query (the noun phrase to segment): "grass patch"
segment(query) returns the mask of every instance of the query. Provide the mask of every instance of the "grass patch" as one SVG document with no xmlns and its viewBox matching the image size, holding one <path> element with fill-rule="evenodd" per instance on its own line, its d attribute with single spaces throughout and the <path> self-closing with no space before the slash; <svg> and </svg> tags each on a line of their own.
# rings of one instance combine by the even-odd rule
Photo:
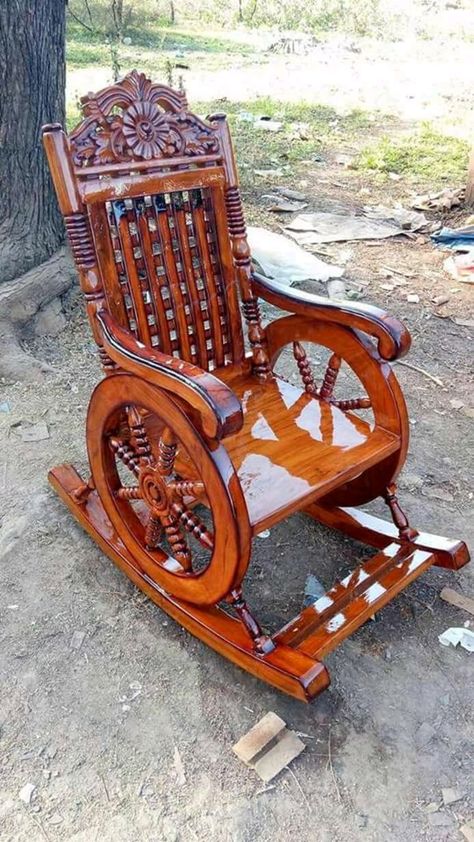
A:
<svg viewBox="0 0 474 842">
<path fill-rule="evenodd" d="M 319 160 L 320 152 L 330 146 L 334 146 L 349 142 L 361 132 L 365 132 L 373 123 L 368 113 L 358 110 L 342 116 L 329 106 L 304 103 L 288 103 L 264 97 L 249 101 L 234 102 L 222 101 L 197 105 L 198 113 L 210 114 L 214 111 L 226 111 L 229 120 L 244 188 L 252 186 L 255 181 L 254 169 L 282 169 L 282 179 L 287 178 L 294 181 L 295 175 L 294 165 L 305 160 L 309 166 Z M 274 133 L 257 130 L 250 121 L 242 120 L 241 116 L 247 114 L 257 116 L 265 115 L 284 124 L 282 130 Z M 304 140 L 298 138 L 300 126 L 304 126 Z"/>
<path fill-rule="evenodd" d="M 432 183 L 459 180 L 465 178 L 469 151 L 468 144 L 463 140 L 438 133 L 426 123 L 417 132 L 399 139 L 392 139 L 387 136 L 382 137 L 377 143 L 362 150 L 357 160 L 358 169 L 375 171 L 383 173 L 393 172 L 428 180 Z"/>
<path fill-rule="evenodd" d="M 147 20 L 140 26 L 133 25 L 127 26 L 126 37 L 131 39 L 131 44 L 119 44 L 118 49 L 119 62 L 125 71 L 137 65 L 146 70 L 162 66 L 170 55 L 177 53 L 184 58 L 201 55 L 216 59 L 221 58 L 224 62 L 229 55 L 238 56 L 251 55 L 254 51 L 250 47 L 225 37 L 208 36 L 181 29 L 160 26 L 155 22 Z M 107 42 L 107 34 L 104 28 L 99 28 L 94 32 L 87 31 L 73 20 L 69 20 L 67 33 L 66 60 L 71 68 L 85 67 L 98 65 L 105 66 L 110 65 L 110 49 Z"/>
</svg>

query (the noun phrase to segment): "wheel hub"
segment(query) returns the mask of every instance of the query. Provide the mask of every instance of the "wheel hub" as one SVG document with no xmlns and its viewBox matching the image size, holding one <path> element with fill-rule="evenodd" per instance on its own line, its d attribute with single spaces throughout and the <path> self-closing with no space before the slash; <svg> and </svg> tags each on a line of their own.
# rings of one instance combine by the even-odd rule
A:
<svg viewBox="0 0 474 842">
<path fill-rule="evenodd" d="M 169 495 L 166 483 L 162 476 L 159 473 L 157 469 L 151 466 L 142 467 L 140 471 L 139 481 L 142 498 L 152 510 L 158 513 L 164 513 L 168 511 L 169 505 Z"/>
</svg>

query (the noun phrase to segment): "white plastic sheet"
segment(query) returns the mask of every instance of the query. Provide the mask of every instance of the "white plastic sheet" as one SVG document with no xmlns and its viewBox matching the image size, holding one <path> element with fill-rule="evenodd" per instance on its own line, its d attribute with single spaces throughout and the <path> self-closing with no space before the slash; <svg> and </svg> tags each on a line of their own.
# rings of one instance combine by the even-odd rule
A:
<svg viewBox="0 0 474 842">
<path fill-rule="evenodd" d="M 249 244 L 253 260 L 257 263 L 264 275 L 287 285 L 308 279 L 326 282 L 331 278 L 340 277 L 343 273 L 343 268 L 326 263 L 306 251 L 287 237 L 262 228 L 249 226 L 247 230 Z"/>
<path fill-rule="evenodd" d="M 456 647 L 460 644 L 462 648 L 471 653 L 474 652 L 474 632 L 469 629 L 461 627 L 451 627 L 437 637 L 439 641 L 443 646 L 452 646 Z"/>
</svg>

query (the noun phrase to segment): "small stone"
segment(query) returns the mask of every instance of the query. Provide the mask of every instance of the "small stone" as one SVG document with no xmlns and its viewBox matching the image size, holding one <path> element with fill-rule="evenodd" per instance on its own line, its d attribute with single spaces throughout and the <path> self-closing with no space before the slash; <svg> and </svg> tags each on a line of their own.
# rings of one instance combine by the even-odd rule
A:
<svg viewBox="0 0 474 842">
<path fill-rule="evenodd" d="M 441 803 L 437 802 L 430 802 L 430 803 L 423 807 L 424 812 L 428 814 L 436 813 L 439 809 L 441 805 Z"/>
<path fill-rule="evenodd" d="M 50 438 L 48 427 L 45 421 L 40 421 L 40 422 L 25 427 L 21 426 L 20 433 L 21 439 L 25 442 L 35 442 L 48 439 Z"/>
<path fill-rule="evenodd" d="M 453 409 L 458 410 L 462 409 L 464 405 L 464 402 L 458 399 L 450 399 L 450 404 Z"/>
<path fill-rule="evenodd" d="M 418 747 L 421 747 L 428 744 L 434 736 L 436 732 L 432 725 L 427 722 L 423 722 L 418 729 L 415 735 L 415 742 Z"/>
<path fill-rule="evenodd" d="M 474 818 L 462 826 L 460 827 L 460 831 L 468 842 L 474 842 Z"/>
<path fill-rule="evenodd" d="M 364 814 L 356 814 L 355 820 L 358 828 L 363 828 L 367 827 L 368 821 L 368 816 Z"/>
<path fill-rule="evenodd" d="M 387 648 L 384 654 L 385 660 L 390 661 L 391 661 L 392 657 L 392 653 L 390 648 Z"/>
<path fill-rule="evenodd" d="M 83 631 L 76 630 L 73 633 L 70 643 L 70 648 L 76 650 L 80 649 L 84 640 L 86 633 Z"/>
<path fill-rule="evenodd" d="M 131 706 L 127 704 L 123 704 L 122 706 L 122 710 L 123 712 L 127 712 L 131 710 Z"/>
<path fill-rule="evenodd" d="M 400 478 L 399 483 L 399 487 L 404 489 L 413 490 L 421 488 L 423 485 L 423 481 L 422 477 L 414 473 L 404 472 Z"/>
<path fill-rule="evenodd" d="M 22 788 L 19 793 L 19 797 L 25 804 L 30 805 L 31 801 L 36 789 L 36 785 L 30 783 L 26 783 Z"/>
<path fill-rule="evenodd" d="M 44 778 L 48 781 L 51 779 L 51 770 L 47 769 L 43 769 L 42 772 Z"/>
<path fill-rule="evenodd" d="M 459 801 L 464 798 L 464 794 L 457 788 L 450 787 L 448 788 L 444 788 L 441 790 L 443 799 L 444 806 L 448 806 Z"/>
<path fill-rule="evenodd" d="M 327 291 L 329 298 L 339 300 L 343 300 L 346 296 L 346 287 L 343 281 L 336 279 L 330 279 L 327 284 Z"/>
<path fill-rule="evenodd" d="M 416 294 L 408 294 L 406 299 L 408 303 L 419 303 L 420 299 L 418 295 Z"/>
<path fill-rule="evenodd" d="M 441 486 L 431 486 L 425 485 L 422 491 L 423 496 L 433 499 L 439 500 L 450 503 L 454 502 L 454 496 L 445 487 Z"/>
<path fill-rule="evenodd" d="M 258 533 L 257 537 L 263 539 L 264 539 L 268 538 L 270 535 L 270 531 L 271 530 L 267 529 L 259 533 Z"/>
<path fill-rule="evenodd" d="M 428 818 L 430 825 L 434 827 L 445 827 L 452 826 L 453 822 L 451 818 L 448 814 L 440 812 L 435 812 L 437 813 L 429 814 Z"/>
</svg>

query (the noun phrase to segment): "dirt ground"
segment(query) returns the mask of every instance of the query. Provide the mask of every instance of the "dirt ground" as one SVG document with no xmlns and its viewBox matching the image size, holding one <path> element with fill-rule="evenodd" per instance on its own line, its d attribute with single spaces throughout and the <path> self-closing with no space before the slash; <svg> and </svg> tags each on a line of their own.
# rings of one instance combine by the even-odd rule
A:
<svg viewBox="0 0 474 842">
<path fill-rule="evenodd" d="M 309 707 L 286 697 L 235 668 L 178 627 L 138 592 L 80 529 L 46 483 L 47 468 L 68 460 L 85 469 L 84 418 L 91 390 L 100 370 L 76 290 L 63 301 L 69 324 L 58 338 L 29 339 L 29 350 L 52 366 L 41 385 L 3 384 L 1 396 L 11 411 L 0 413 L 2 443 L 0 557 L 0 747 L 0 839 L 12 842 L 67 840 L 83 842 L 267 840 L 313 842 L 463 840 L 458 828 L 474 817 L 472 655 L 439 645 L 438 635 L 448 627 L 462 625 L 470 616 L 438 598 L 445 584 L 474 595 L 473 565 L 456 574 L 433 568 L 327 659 L 333 685 Z M 407 322 L 415 343 L 408 361 L 441 381 L 442 386 L 420 372 L 397 364 L 396 371 L 408 399 L 412 439 L 399 495 L 415 526 L 474 543 L 472 329 L 454 320 L 472 318 L 473 287 L 459 289 L 442 269 L 442 257 L 425 238 L 397 238 L 377 246 L 345 244 L 328 250 L 332 259 L 347 259 L 347 273 L 365 300 L 380 304 Z M 346 573 L 365 549 L 298 516 L 272 529 L 269 538 L 256 538 L 246 595 L 265 626 L 275 628 L 300 608 L 307 574 L 313 570 L 326 586 Z M 267 788 L 233 756 L 231 745 L 270 709 L 300 733 L 308 748 L 295 763 Z M 359 176 L 330 163 L 322 176 L 306 179 L 312 210 L 338 202 L 354 208 Z M 24 443 L 21 428 L 40 421 L 47 423 L 49 439 Z M 439 806 L 444 788 L 456 787 L 462 797 L 449 807 Z M 36 787 L 29 807 L 18 794 L 28 782 Z M 446 292 L 448 303 L 438 308 L 431 299 Z M 392 278 L 403 280 L 391 290 L 381 289 Z M 419 304 L 408 304 L 407 292 L 419 294 Z"/>
</svg>

